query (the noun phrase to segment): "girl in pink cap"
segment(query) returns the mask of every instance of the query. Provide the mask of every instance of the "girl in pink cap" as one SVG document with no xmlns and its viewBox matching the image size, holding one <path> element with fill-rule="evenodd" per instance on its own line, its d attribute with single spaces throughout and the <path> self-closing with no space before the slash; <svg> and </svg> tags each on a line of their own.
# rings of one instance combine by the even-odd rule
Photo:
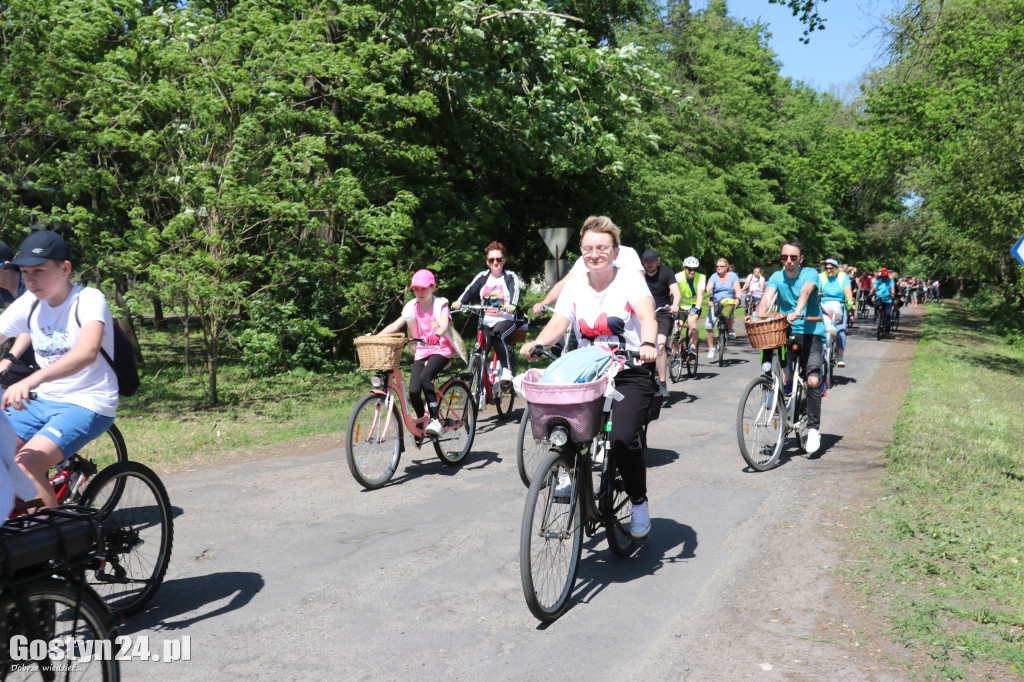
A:
<svg viewBox="0 0 1024 682">
<path fill-rule="evenodd" d="M 418 417 L 424 416 L 424 405 L 421 393 L 425 397 L 430 419 L 424 431 L 429 436 L 439 436 L 443 428 L 439 419 L 437 395 L 433 380 L 448 363 L 454 350 L 450 323 L 451 319 L 447 298 L 433 296 L 436 286 L 434 275 L 428 269 L 420 269 L 413 274 L 410 287 L 415 298 L 406 303 L 401 316 L 382 330 L 380 334 L 391 334 L 399 331 L 404 325 L 408 325 L 410 337 L 422 339 L 427 345 L 417 344 L 409 384 L 409 400 Z"/>
</svg>

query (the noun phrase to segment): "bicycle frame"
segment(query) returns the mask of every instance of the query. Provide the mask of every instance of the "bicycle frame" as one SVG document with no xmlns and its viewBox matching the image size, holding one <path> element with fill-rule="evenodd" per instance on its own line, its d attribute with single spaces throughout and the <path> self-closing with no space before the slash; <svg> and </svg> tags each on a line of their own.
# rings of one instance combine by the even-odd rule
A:
<svg viewBox="0 0 1024 682">
<path fill-rule="evenodd" d="M 484 315 L 487 311 L 492 309 L 481 306 L 464 305 L 458 310 L 467 313 L 475 313 L 477 317 L 477 338 L 475 347 L 470 354 L 479 358 L 478 369 L 480 373 L 479 384 L 483 389 L 486 403 L 491 403 L 495 401 L 492 377 L 497 376 L 497 370 L 499 364 L 496 353 L 491 367 L 487 367 L 487 353 L 490 348 L 488 336 L 488 329 L 484 324 Z"/>
<path fill-rule="evenodd" d="M 56 473 L 48 480 L 60 505 L 64 504 L 77 493 L 83 490 L 87 481 L 97 470 L 95 464 L 75 454 L 68 461 L 58 465 Z M 11 519 L 29 513 L 43 503 L 38 497 L 34 499 L 26 500 L 15 499 L 15 505 L 7 518 Z"/>
<path fill-rule="evenodd" d="M 385 422 L 382 433 L 387 434 L 391 426 L 391 422 L 396 397 L 400 400 L 402 418 L 405 426 L 413 436 L 421 438 L 425 435 L 424 427 L 430 418 L 428 414 L 418 418 L 413 417 L 409 409 L 408 400 L 403 378 L 400 371 L 392 370 L 387 370 L 377 375 L 383 375 L 382 386 L 372 388 L 370 392 L 384 397 L 386 408 L 384 416 Z M 439 400 L 445 400 L 444 389 L 448 386 L 450 379 L 439 388 L 435 387 Z M 464 426 L 461 420 L 456 424 L 444 426 L 442 432 L 446 432 Z M 375 419 L 380 419 L 382 415 L 378 414 Z"/>
</svg>

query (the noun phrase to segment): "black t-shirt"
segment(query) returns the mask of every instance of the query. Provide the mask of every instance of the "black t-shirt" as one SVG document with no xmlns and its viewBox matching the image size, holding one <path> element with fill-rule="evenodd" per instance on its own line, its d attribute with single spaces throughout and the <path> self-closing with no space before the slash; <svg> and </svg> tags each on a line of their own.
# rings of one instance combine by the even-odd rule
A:
<svg viewBox="0 0 1024 682">
<path fill-rule="evenodd" d="M 645 269 L 644 275 L 647 284 L 655 303 L 655 307 L 667 306 L 672 304 L 672 296 L 670 292 L 670 286 L 677 283 L 674 272 L 669 266 L 659 265 L 654 275 L 648 275 Z"/>
</svg>

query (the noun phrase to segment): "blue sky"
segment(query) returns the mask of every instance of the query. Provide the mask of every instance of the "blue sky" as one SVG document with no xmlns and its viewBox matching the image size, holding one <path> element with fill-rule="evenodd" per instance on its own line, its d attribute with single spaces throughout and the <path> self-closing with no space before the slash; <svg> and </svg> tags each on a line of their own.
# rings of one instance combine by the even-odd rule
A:
<svg viewBox="0 0 1024 682">
<path fill-rule="evenodd" d="M 884 16 L 903 4 L 898 0 L 830 0 L 818 3 L 818 13 L 826 19 L 826 29 L 810 33 L 810 45 L 799 42 L 804 27 L 788 8 L 762 0 L 728 0 L 729 15 L 739 19 L 758 20 L 769 25 L 772 36 L 770 44 L 782 64 L 781 75 L 802 81 L 820 91 L 831 91 L 840 96 L 854 93 L 858 78 L 864 71 L 878 65 L 878 48 L 882 35 L 880 28 L 884 23 Z M 703 10 L 707 4 L 706 0 L 692 0 L 693 10 Z"/>
</svg>

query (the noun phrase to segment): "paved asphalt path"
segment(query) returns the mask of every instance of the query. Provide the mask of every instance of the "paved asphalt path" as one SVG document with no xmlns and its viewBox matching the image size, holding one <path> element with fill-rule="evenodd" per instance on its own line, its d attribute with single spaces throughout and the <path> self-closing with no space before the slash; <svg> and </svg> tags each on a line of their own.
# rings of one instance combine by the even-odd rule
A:
<svg viewBox="0 0 1024 682">
<path fill-rule="evenodd" d="M 343 445 L 315 456 L 290 456 L 164 476 L 176 515 L 173 559 L 165 582 L 149 610 L 127 622 L 121 634 L 149 635 L 152 648 L 164 640 L 190 636 L 191 661 L 125 663 L 124 679 L 224 680 L 239 679 L 355 679 L 382 680 L 681 679 L 698 664 L 686 642 L 701 636 L 707 604 L 728 599 L 768 540 L 761 530 L 803 503 L 857 410 L 869 400 L 872 377 L 883 368 L 891 344 L 867 338 L 866 324 L 852 333 L 850 361 L 823 406 L 823 453 L 815 459 L 800 454 L 790 438 L 780 466 L 767 474 L 747 471 L 735 439 L 735 413 L 741 391 L 758 370 L 758 359 L 742 334 L 728 349 L 724 367 L 708 364 L 703 345 L 699 378 L 671 385 L 672 396 L 649 435 L 648 467 L 653 530 L 650 538 L 632 558 L 618 560 L 608 549 L 602 533 L 586 542 L 571 609 L 556 623 L 541 628 L 525 606 L 520 583 L 518 552 L 525 489 L 516 471 L 515 444 L 519 403 L 513 421 L 500 423 L 491 408 L 481 416 L 473 452 L 461 469 L 446 468 L 429 452 L 408 447 L 392 484 L 378 491 L 364 492 L 346 470 Z"/>
</svg>

